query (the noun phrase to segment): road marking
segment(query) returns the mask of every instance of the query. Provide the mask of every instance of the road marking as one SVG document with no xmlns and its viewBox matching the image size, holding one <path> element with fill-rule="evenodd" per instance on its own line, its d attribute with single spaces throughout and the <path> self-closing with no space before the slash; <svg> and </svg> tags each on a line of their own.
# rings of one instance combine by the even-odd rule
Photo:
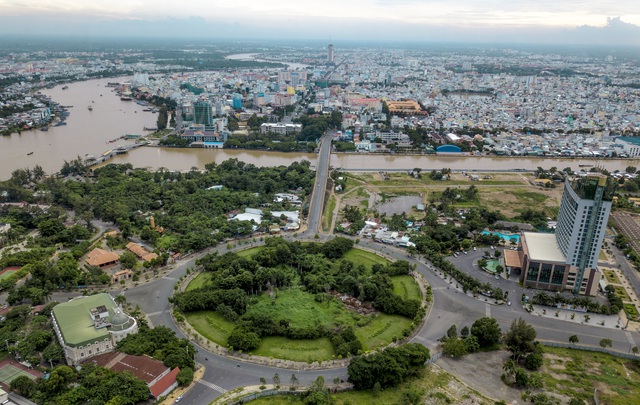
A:
<svg viewBox="0 0 640 405">
<path fill-rule="evenodd" d="M 227 392 L 227 390 L 217 385 L 206 381 L 202 379 L 197 382 L 219 392 L 223 394 Z"/>
<path fill-rule="evenodd" d="M 147 313 L 147 316 L 156 316 L 160 315 L 164 313 L 168 313 L 170 311 L 166 310 L 163 310 L 165 311 L 158 311 L 150 313 Z"/>
<path fill-rule="evenodd" d="M 491 306 L 487 303 L 485 303 L 485 309 L 486 317 L 491 317 Z"/>
<path fill-rule="evenodd" d="M 174 277 L 166 276 L 162 277 L 162 279 L 164 279 L 174 281 L 178 281 L 180 280 Z"/>
<path fill-rule="evenodd" d="M 447 287 L 434 287 L 436 288 L 432 288 L 432 290 L 444 290 L 449 288 Z"/>
<path fill-rule="evenodd" d="M 630 332 L 629 331 L 625 331 L 625 335 L 632 346 L 636 344 Z"/>
<path fill-rule="evenodd" d="M 429 343 L 430 341 L 427 339 L 421 336 L 417 335 L 415 336 L 411 339 L 412 341 L 415 340 L 420 340 L 420 341 Z"/>
</svg>

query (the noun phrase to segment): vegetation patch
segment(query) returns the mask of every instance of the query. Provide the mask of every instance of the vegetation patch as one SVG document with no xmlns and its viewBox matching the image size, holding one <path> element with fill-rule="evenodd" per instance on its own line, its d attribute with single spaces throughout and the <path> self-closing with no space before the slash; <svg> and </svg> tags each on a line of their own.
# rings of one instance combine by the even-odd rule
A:
<svg viewBox="0 0 640 405">
<path fill-rule="evenodd" d="M 371 350 L 385 345 L 395 340 L 403 338 L 403 331 L 411 327 L 412 321 L 408 318 L 396 315 L 380 314 L 372 319 L 370 323 L 366 325 L 355 329 L 355 333 L 358 338 L 363 344 L 364 350 Z"/>
<path fill-rule="evenodd" d="M 203 267 L 203 274 L 210 274 L 209 280 L 196 277 L 192 288 L 175 294 L 172 301 L 196 330 L 209 339 L 230 349 L 288 359 L 308 361 L 344 357 L 384 345 L 408 335 L 425 314 L 417 285 L 409 283 L 412 268 L 407 261 L 388 262 L 374 255 L 363 252 L 352 253 L 353 240 L 336 238 L 324 244 L 289 242 L 281 238 L 268 238 L 265 246 L 251 256 L 243 256 L 233 253 L 207 255 L 196 264 Z M 394 294 L 394 277 L 401 277 L 396 281 L 403 295 Z"/>
<path fill-rule="evenodd" d="M 207 273 L 203 272 L 199 274 L 192 280 L 191 280 L 186 288 L 186 291 L 188 291 L 196 289 L 201 288 L 210 281 L 212 277 L 212 273 Z"/>
<path fill-rule="evenodd" d="M 351 249 L 343 256 L 345 260 L 353 262 L 355 266 L 363 265 L 370 269 L 373 265 L 377 264 L 386 266 L 390 263 L 387 259 L 374 253 L 369 252 L 359 249 Z"/>
<path fill-rule="evenodd" d="M 391 278 L 394 286 L 394 293 L 406 299 L 413 299 L 422 300 L 422 295 L 420 289 L 416 282 L 412 276 L 396 276 Z"/>
<path fill-rule="evenodd" d="M 640 403 L 640 366 L 632 360 L 620 358 L 604 353 L 561 348 L 545 347 L 544 364 L 541 373 L 546 389 L 565 395 L 578 397 L 590 403 L 593 394 L 594 388 L 598 388 L 598 395 L 600 403 L 616 405 L 630 405 Z"/>
<path fill-rule="evenodd" d="M 333 215 L 336 205 L 336 197 L 332 194 L 329 198 L 325 206 L 322 218 L 322 226 L 323 230 L 327 231 L 330 229 L 333 217 Z"/>
<path fill-rule="evenodd" d="M 262 246 L 257 246 L 259 247 L 255 247 L 247 249 L 242 250 L 237 253 L 238 256 L 243 257 L 250 257 L 260 252 L 263 248 Z"/>
<path fill-rule="evenodd" d="M 235 327 L 234 323 L 226 319 L 214 311 L 197 311 L 184 314 L 188 323 L 199 333 L 208 339 L 223 346 L 227 346 L 227 339 Z"/>
</svg>

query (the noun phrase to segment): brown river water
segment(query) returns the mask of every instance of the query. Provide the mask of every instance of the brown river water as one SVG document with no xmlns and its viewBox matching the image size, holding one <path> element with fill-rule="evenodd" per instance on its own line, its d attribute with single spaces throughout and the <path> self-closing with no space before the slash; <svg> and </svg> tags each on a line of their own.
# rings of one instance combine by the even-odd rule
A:
<svg viewBox="0 0 640 405">
<path fill-rule="evenodd" d="M 7 179 L 15 169 L 41 165 L 47 173 L 55 173 L 60 169 L 64 161 L 87 155 L 98 156 L 110 149 L 135 142 L 121 139 L 109 142 L 126 134 L 144 134 L 143 127 L 155 126 L 156 114 L 142 111 L 144 107 L 130 101 L 121 101 L 111 88 L 106 86 L 107 82 L 125 81 L 129 78 L 113 78 L 71 83 L 66 91 L 60 86 L 42 91 L 63 105 L 72 105 L 66 126 L 51 127 L 47 132 L 36 130 L 0 137 L 0 179 Z M 474 170 L 481 171 L 521 169 L 532 170 L 540 166 L 544 168 L 555 166 L 559 169 L 567 167 L 578 170 L 580 165 L 600 165 L 611 171 L 622 170 L 629 165 L 640 166 L 639 160 L 599 160 L 579 159 L 448 156 L 334 154 L 331 158 L 331 166 L 348 170 L 408 170 L 419 167 L 425 170 L 447 168 L 455 170 Z M 209 162 L 221 162 L 232 157 L 259 166 L 287 165 L 295 161 L 306 159 L 315 164 L 315 155 L 306 153 L 291 153 L 220 149 L 183 149 L 152 147 L 141 147 L 108 161 L 115 163 L 131 163 L 134 167 L 163 168 L 171 170 L 188 170 L 193 167 L 202 168 Z"/>
</svg>

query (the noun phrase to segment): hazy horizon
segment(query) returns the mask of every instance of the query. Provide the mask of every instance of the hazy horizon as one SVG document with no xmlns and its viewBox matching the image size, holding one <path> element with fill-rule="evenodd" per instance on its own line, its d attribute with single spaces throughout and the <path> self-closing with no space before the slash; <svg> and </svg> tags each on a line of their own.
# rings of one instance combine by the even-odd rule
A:
<svg viewBox="0 0 640 405">
<path fill-rule="evenodd" d="M 542 0 L 535 2 L 516 0 L 490 0 L 483 2 L 468 0 L 449 1 L 439 0 L 353 0 L 347 2 L 333 0 L 298 2 L 279 0 L 264 2 L 253 0 L 238 0 L 231 4 L 217 0 L 180 2 L 161 0 L 111 1 L 107 4 L 82 0 L 0 0 L 0 36 L 80 36 L 84 38 L 115 37 L 250 40 L 254 39 L 340 41 L 438 42 L 499 43 L 503 42 L 549 44 L 640 45 L 640 7 L 636 0 L 617 0 L 615 4 L 581 0 Z"/>
</svg>

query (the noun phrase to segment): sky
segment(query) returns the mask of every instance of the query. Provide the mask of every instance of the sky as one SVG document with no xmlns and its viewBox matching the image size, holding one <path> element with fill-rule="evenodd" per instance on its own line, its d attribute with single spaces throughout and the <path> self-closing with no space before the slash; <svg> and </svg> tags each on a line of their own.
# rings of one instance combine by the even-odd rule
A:
<svg viewBox="0 0 640 405">
<path fill-rule="evenodd" d="M 293 1 L 289 0 L 102 0 L 0 0 L 0 34 L 28 35 L 33 34 L 101 36 L 125 36 L 226 38 L 319 39 L 367 40 L 540 42 L 617 43 L 640 45 L 640 1 L 635 0 L 320 0 Z"/>
</svg>

